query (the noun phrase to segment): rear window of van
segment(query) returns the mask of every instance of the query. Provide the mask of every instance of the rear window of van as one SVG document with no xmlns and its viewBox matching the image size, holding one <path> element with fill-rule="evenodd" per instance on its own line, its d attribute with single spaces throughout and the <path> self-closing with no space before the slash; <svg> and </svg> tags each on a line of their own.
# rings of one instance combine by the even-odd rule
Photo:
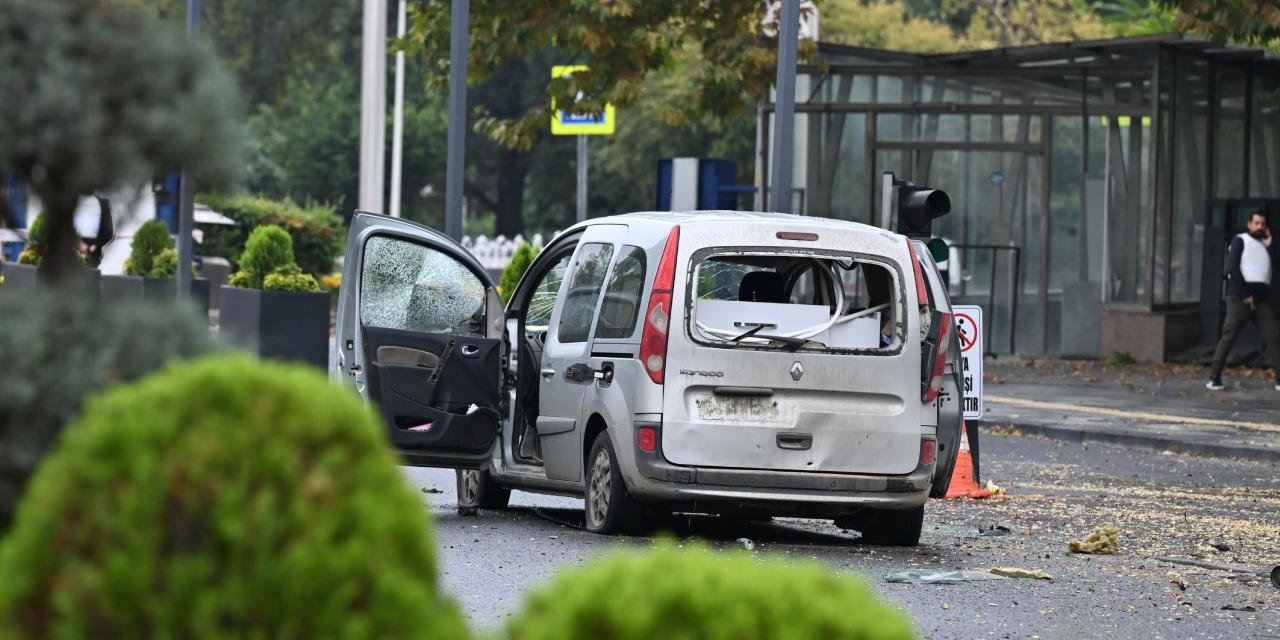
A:
<svg viewBox="0 0 1280 640">
<path fill-rule="evenodd" d="M 889 263 L 866 256 L 819 256 L 793 253 L 728 251 L 721 253 L 705 250 L 695 255 L 688 329 L 690 337 L 700 344 L 719 347 L 878 353 L 898 352 L 902 342 L 902 305 L 896 284 L 896 270 Z"/>
</svg>

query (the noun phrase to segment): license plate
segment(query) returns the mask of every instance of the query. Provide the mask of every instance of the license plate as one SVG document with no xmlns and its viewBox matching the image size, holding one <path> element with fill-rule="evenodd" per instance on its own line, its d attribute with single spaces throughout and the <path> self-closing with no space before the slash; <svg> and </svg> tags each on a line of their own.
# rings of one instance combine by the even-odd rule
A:
<svg viewBox="0 0 1280 640">
<path fill-rule="evenodd" d="M 777 401 L 770 397 L 732 396 L 725 397 L 713 396 L 695 398 L 696 413 L 699 420 L 711 422 L 727 421 L 763 422 L 777 420 L 779 413 Z"/>
</svg>

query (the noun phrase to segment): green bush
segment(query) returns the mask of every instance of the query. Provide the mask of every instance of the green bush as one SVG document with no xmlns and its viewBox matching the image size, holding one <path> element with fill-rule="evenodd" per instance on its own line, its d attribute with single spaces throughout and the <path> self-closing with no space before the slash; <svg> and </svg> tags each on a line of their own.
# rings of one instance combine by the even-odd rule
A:
<svg viewBox="0 0 1280 640">
<path fill-rule="evenodd" d="M 38 216 L 29 224 L 27 244 L 19 255 L 19 264 L 41 265 L 47 248 L 47 233 L 44 216 Z"/>
<path fill-rule="evenodd" d="M 279 270 L 266 276 L 263 281 L 263 291 L 319 292 L 320 288 L 313 276 L 302 272 L 299 268 L 295 267 L 291 269 Z"/>
<path fill-rule="evenodd" d="M 152 267 L 148 276 L 154 278 L 172 277 L 176 276 L 178 268 L 178 257 L 176 249 L 172 248 L 166 248 L 157 254 L 153 260 Z"/>
<path fill-rule="evenodd" d="M 125 271 L 127 275 L 136 276 L 152 276 L 152 271 L 156 257 L 166 249 L 172 249 L 174 245 L 167 224 L 159 220 L 150 220 L 143 224 L 135 233 L 132 241 L 131 252 L 125 263 Z M 176 273 L 176 256 L 175 254 L 174 272 Z"/>
<path fill-rule="evenodd" d="M 302 270 L 315 276 L 327 274 L 333 270 L 333 260 L 342 253 L 345 234 L 342 217 L 331 207 L 320 205 L 301 207 L 290 201 L 279 201 L 250 196 L 202 194 L 198 200 L 234 220 L 235 226 L 213 226 L 206 229 L 201 249 L 203 255 L 221 256 L 230 260 L 235 267 L 240 268 L 240 256 L 248 237 L 254 229 L 264 225 L 275 224 L 286 230 L 292 238 L 297 262 Z"/>
<path fill-rule="evenodd" d="M 190 309 L 166 303 L 119 302 L 38 290 L 17 295 L 0 295 L 0 348 L 8 374 L 0 385 L 0 531 L 6 529 L 22 491 L 36 466 L 79 410 L 86 395 L 112 385 L 137 379 L 176 358 L 188 357 L 214 348 L 207 325 Z"/>
<path fill-rule="evenodd" d="M 509 300 L 524 273 L 540 252 L 540 248 L 535 248 L 527 242 L 522 242 L 515 249 L 509 262 L 502 272 L 499 286 L 500 296 L 504 304 Z"/>
<path fill-rule="evenodd" d="M 262 288 L 265 277 L 278 271 L 296 268 L 296 262 L 294 257 L 291 236 L 280 227 L 272 225 L 255 228 L 246 243 L 240 264 L 240 272 L 245 274 L 250 288 Z"/>
<path fill-rule="evenodd" d="M 231 355 L 178 364 L 144 380 L 94 398 L 32 482 L 12 532 L 0 548 L 0 630 L 19 638 L 462 638 L 467 634 L 459 611 L 438 589 L 433 534 L 421 500 L 405 483 L 375 417 L 354 394 L 332 388 L 322 373 L 296 366 Z"/>
<path fill-rule="evenodd" d="M 572 640 L 602 638 L 621 640 L 660 638 L 749 640 L 777 638 L 868 639 L 915 638 L 915 632 L 909 620 L 898 610 L 880 602 L 862 580 L 813 563 L 791 564 L 776 560 L 762 560 L 742 552 L 715 553 L 699 546 L 679 550 L 667 541 L 650 550 L 619 550 L 593 560 L 590 565 L 566 570 L 527 596 L 524 607 L 506 626 L 511 640 Z"/>
</svg>

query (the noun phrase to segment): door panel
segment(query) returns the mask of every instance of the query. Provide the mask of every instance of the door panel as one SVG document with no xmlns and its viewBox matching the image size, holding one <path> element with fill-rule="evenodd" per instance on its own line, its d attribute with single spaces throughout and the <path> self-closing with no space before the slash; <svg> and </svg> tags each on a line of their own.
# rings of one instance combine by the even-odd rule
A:
<svg viewBox="0 0 1280 640">
<path fill-rule="evenodd" d="M 482 466 L 489 461 L 503 421 L 499 411 L 504 345 L 501 334 L 503 320 L 500 302 L 490 276 L 469 253 L 441 234 L 411 222 L 358 212 L 353 218 L 349 234 L 339 304 L 337 339 L 339 354 L 335 378 L 351 380 L 362 395 L 377 406 L 391 443 L 410 464 L 464 468 Z"/>
<path fill-rule="evenodd" d="M 498 397 L 498 378 L 488 373 L 498 369 L 501 352 L 501 341 L 477 337 L 425 334 L 402 330 L 365 327 L 363 347 L 369 367 L 370 399 L 379 406 L 392 444 L 403 450 L 429 449 L 436 453 L 487 454 L 498 431 L 499 417 L 496 407 L 485 399 Z M 423 364 L 413 364 L 398 356 L 408 351 L 424 354 Z M 378 354 L 394 357 L 379 360 Z"/>
<path fill-rule="evenodd" d="M 547 478 L 573 481 L 582 479 L 584 419 L 581 415 L 584 395 L 595 378 L 576 374 L 590 367 L 590 339 L 599 309 L 600 294 L 615 252 L 615 244 L 626 236 L 626 225 L 599 225 L 588 228 L 581 238 L 571 261 L 552 314 L 542 357 L 537 425 Z"/>
</svg>

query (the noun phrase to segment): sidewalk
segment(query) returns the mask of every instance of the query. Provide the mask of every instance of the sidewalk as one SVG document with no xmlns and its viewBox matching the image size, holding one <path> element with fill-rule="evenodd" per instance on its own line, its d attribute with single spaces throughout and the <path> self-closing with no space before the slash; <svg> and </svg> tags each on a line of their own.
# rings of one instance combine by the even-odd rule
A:
<svg viewBox="0 0 1280 640">
<path fill-rule="evenodd" d="M 984 428 L 1012 427 L 1027 433 L 1074 441 L 1095 441 L 1196 454 L 1280 463 L 1280 391 L 1275 391 L 1270 369 L 1227 369 L 1223 377 L 1227 390 L 1215 392 L 1203 388 L 1208 375 L 1207 367 L 1191 365 L 1133 365 L 1110 367 L 1101 362 L 1085 361 L 999 359 L 985 362 L 984 392 L 985 413 L 981 422 Z"/>
</svg>

